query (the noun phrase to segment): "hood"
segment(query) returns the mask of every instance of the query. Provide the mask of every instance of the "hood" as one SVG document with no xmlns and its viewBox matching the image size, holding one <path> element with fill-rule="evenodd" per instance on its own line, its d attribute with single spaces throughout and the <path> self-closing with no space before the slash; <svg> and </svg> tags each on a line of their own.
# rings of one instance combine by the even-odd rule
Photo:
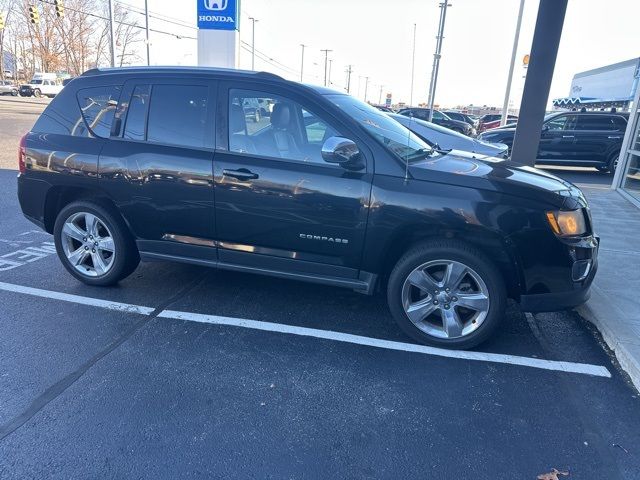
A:
<svg viewBox="0 0 640 480">
<path fill-rule="evenodd" d="M 578 203 L 586 207 L 586 202 L 579 188 L 567 181 L 539 169 L 484 155 L 453 150 L 445 154 L 435 157 L 428 158 L 410 165 L 410 171 L 414 178 L 432 181 L 440 181 L 475 188 L 494 191 L 515 196 L 530 198 L 555 204 L 559 207 L 574 208 L 580 208 L 572 205 Z"/>
</svg>

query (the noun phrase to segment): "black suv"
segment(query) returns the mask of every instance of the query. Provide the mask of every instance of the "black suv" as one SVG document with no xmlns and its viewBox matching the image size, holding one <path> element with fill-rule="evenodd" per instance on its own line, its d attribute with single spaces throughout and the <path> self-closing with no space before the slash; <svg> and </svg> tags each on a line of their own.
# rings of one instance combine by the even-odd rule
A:
<svg viewBox="0 0 640 480">
<path fill-rule="evenodd" d="M 434 110 L 431 122 L 450 129 L 468 136 L 475 136 L 476 132 L 474 128 L 465 121 L 454 120 L 445 114 L 437 110 Z M 426 108 L 420 108 L 412 107 L 399 110 L 398 113 L 405 116 L 411 116 L 425 121 L 429 121 L 429 115 L 430 109 Z"/>
<path fill-rule="evenodd" d="M 565 112 L 547 115 L 543 124 L 536 163 L 542 165 L 552 165 L 590 167 L 594 167 L 603 172 L 613 172 L 617 166 L 623 139 L 627 125 L 628 113 L 606 112 Z M 507 144 L 511 150 L 515 133 L 515 126 L 507 126 L 486 131 L 480 135 L 479 139 L 487 141 Z"/>
<path fill-rule="evenodd" d="M 346 94 L 287 81 L 272 74 L 213 69 L 152 67 L 89 71 L 67 84 L 20 142 L 18 192 L 22 210 L 29 219 L 53 235 L 62 264 L 76 279 L 91 285 L 112 285 L 133 272 L 140 260 L 170 260 L 345 287 L 369 294 L 384 288 L 390 308 L 399 325 L 417 341 L 439 346 L 469 348 L 486 339 L 502 319 L 507 298 L 514 298 L 528 311 L 553 310 L 584 303 L 596 269 L 597 245 L 587 204 L 579 189 L 555 176 L 488 157 L 476 159 L 469 153 L 436 151 L 386 114 Z M 248 103 L 270 104 L 270 115 L 248 123 L 243 106 Z"/>
</svg>

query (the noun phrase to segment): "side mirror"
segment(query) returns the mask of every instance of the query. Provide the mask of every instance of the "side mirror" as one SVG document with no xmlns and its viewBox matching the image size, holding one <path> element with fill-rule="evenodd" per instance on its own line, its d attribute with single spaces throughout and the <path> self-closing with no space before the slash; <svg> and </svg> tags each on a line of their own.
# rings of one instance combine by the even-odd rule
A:
<svg viewBox="0 0 640 480">
<path fill-rule="evenodd" d="M 355 142 L 347 138 L 334 136 L 327 139 L 322 146 L 321 154 L 325 162 L 329 163 L 340 164 L 344 166 L 353 165 L 360 158 L 360 153 Z"/>
<path fill-rule="evenodd" d="M 546 132 L 550 130 L 550 128 L 548 124 L 543 124 L 542 129 L 542 133 Z"/>
</svg>

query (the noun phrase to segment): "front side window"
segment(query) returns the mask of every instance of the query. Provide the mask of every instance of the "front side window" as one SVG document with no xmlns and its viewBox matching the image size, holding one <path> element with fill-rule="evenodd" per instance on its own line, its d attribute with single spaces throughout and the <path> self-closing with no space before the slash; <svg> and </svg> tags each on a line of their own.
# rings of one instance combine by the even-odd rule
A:
<svg viewBox="0 0 640 480">
<path fill-rule="evenodd" d="M 549 131 L 569 130 L 573 130 L 575 127 L 575 115 L 564 115 L 555 117 L 545 122 L 545 126 L 547 126 Z"/>
<path fill-rule="evenodd" d="M 82 89 L 77 92 L 77 99 L 84 121 L 92 134 L 99 137 L 106 138 L 110 136 L 111 126 L 121 89 L 120 85 L 109 85 L 107 86 L 95 87 Z M 77 124 L 74 128 L 73 135 L 84 135 L 81 131 L 83 129 L 81 124 Z"/>
<path fill-rule="evenodd" d="M 208 87 L 204 86 L 192 85 L 168 85 L 161 84 L 153 86 L 149 108 L 147 130 L 147 141 L 189 147 L 204 147 L 207 122 Z"/>
<path fill-rule="evenodd" d="M 355 98 L 348 95 L 333 94 L 326 97 L 348 115 L 354 119 L 377 141 L 393 154 L 404 161 L 420 160 L 432 154 L 431 148 L 426 142 L 386 114 Z"/>
<path fill-rule="evenodd" d="M 259 92 L 231 89 L 229 96 L 229 150 L 233 152 L 328 165 L 322 158 L 321 149 L 325 141 L 332 136 L 343 136 L 320 116 L 303 107 L 297 102 L 282 96 Z"/>
</svg>

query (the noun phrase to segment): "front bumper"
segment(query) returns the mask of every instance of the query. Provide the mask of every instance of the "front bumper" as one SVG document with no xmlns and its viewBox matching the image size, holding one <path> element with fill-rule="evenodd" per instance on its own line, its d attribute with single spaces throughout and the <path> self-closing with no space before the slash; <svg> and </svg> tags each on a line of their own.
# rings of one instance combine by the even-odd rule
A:
<svg viewBox="0 0 640 480">
<path fill-rule="evenodd" d="M 598 268 L 598 253 L 600 238 L 594 235 L 595 245 L 594 249 L 583 249 L 583 256 L 581 260 L 576 260 L 574 266 L 578 265 L 586 259 L 590 260 L 589 270 L 586 278 L 573 283 L 573 289 L 566 291 L 535 294 L 520 295 L 520 306 L 523 311 L 535 313 L 542 312 L 547 312 L 571 309 L 585 303 L 590 297 L 590 288 Z M 572 276 L 574 271 L 581 269 L 572 268 Z M 593 250 L 590 252 L 584 251 L 585 250 Z"/>
</svg>

